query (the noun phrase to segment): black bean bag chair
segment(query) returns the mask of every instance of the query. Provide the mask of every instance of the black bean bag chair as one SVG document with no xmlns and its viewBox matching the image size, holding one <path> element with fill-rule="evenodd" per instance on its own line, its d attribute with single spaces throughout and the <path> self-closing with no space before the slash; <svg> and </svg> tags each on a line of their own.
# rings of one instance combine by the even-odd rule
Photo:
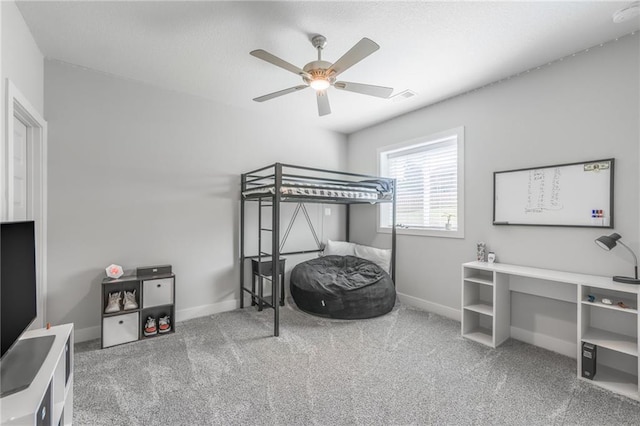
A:
<svg viewBox="0 0 640 426">
<path fill-rule="evenodd" d="M 293 268 L 290 278 L 290 287 L 292 296 L 296 304 L 302 311 L 322 317 L 338 319 L 364 319 L 383 315 L 392 310 L 396 297 L 395 286 L 389 275 L 376 264 L 364 259 L 353 256 L 340 256 L 330 255 L 300 263 Z"/>
</svg>

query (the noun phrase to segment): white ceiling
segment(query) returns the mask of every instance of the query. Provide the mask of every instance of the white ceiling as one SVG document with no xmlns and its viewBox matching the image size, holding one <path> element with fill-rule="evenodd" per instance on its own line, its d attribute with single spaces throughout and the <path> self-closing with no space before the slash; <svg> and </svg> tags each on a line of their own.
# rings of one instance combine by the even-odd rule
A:
<svg viewBox="0 0 640 426">
<path fill-rule="evenodd" d="M 630 1 L 526 2 L 213 2 L 158 2 L 136 1 L 102 2 L 83 1 L 45 2 L 19 1 L 18 5 L 42 53 L 47 57 L 242 108 L 257 114 L 284 116 L 291 121 L 347 133 L 538 66 L 640 29 L 640 17 L 617 25 L 612 22 L 612 13 L 628 5 Z M 394 94 L 409 88 L 419 96 L 400 103 L 329 88 L 332 115 L 318 117 L 315 96 L 311 88 L 262 103 L 253 102 L 251 98 L 301 84 L 300 77 L 249 55 L 250 50 L 263 49 L 299 67 L 315 59 L 316 52 L 309 40 L 314 34 L 322 34 L 329 39 L 322 58 L 332 63 L 364 36 L 381 45 L 379 50 L 342 74 L 341 80 L 394 87 Z"/>
</svg>

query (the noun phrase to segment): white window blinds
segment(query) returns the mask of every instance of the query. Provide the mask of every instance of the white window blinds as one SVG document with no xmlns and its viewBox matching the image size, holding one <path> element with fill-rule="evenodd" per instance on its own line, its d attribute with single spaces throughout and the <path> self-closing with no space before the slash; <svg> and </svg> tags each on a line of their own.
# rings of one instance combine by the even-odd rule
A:
<svg viewBox="0 0 640 426">
<path fill-rule="evenodd" d="M 409 146 L 403 149 L 383 153 L 382 163 L 386 166 L 385 175 L 397 179 L 396 203 L 397 215 L 396 222 L 400 228 L 457 230 L 458 178 L 458 149 L 456 136 L 444 140 L 427 144 Z M 391 208 L 381 217 L 383 226 L 389 227 L 392 221 Z"/>
</svg>

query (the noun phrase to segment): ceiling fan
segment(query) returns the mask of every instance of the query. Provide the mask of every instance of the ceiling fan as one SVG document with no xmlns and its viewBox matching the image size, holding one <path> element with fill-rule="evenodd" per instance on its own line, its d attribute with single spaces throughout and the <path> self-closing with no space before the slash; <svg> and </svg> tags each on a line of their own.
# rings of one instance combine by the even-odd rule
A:
<svg viewBox="0 0 640 426">
<path fill-rule="evenodd" d="M 290 93 L 311 87 L 316 91 L 319 116 L 323 116 L 331 113 L 327 92 L 328 87 L 332 86 L 338 89 L 383 98 L 387 98 L 392 94 L 393 88 L 343 81 L 336 81 L 337 76 L 379 49 L 379 45 L 367 38 L 362 39 L 333 64 L 322 60 L 321 53 L 327 42 L 325 36 L 317 35 L 311 39 L 311 43 L 317 49 L 318 59 L 307 64 L 301 69 L 261 49 L 250 51 L 251 55 L 296 74 L 302 77 L 304 84 L 285 89 L 252 99 L 257 102 L 262 102 Z"/>
</svg>

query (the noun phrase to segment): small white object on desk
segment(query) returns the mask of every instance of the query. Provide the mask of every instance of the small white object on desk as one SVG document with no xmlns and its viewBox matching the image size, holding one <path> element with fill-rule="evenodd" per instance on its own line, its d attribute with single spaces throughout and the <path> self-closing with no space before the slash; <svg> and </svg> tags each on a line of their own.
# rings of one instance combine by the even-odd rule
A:
<svg viewBox="0 0 640 426">
<path fill-rule="evenodd" d="M 124 274 L 123 269 L 120 265 L 112 264 L 105 268 L 106 274 L 109 278 L 115 278 L 115 279 L 119 278 Z"/>
</svg>

